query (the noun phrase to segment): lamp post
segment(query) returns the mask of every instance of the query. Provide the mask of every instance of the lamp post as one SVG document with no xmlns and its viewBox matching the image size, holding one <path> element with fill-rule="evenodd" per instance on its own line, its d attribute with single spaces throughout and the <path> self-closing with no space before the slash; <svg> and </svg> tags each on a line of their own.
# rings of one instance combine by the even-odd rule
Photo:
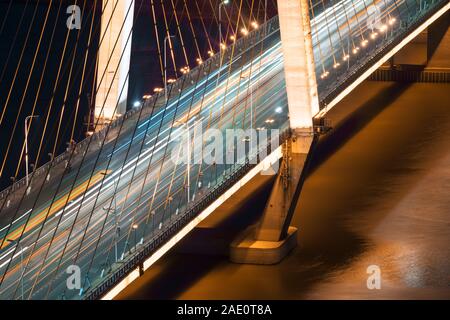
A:
<svg viewBox="0 0 450 320">
<path fill-rule="evenodd" d="M 251 74 L 247 75 L 249 76 L 241 76 L 241 79 L 245 79 L 248 78 L 250 90 L 250 129 L 253 129 L 254 124 L 253 107 L 253 90 L 251 82 Z"/>
<path fill-rule="evenodd" d="M 115 195 L 113 200 L 114 202 L 114 208 L 115 209 L 111 208 L 111 204 L 108 208 L 106 207 L 103 208 L 105 211 L 110 212 L 112 211 L 114 215 L 115 235 L 114 239 L 115 251 L 115 262 L 119 261 L 118 260 L 118 242 L 120 238 L 120 229 L 121 231 L 120 225 L 118 219 L 118 215 L 116 198 Z"/>
<path fill-rule="evenodd" d="M 168 208 L 170 217 L 171 220 L 172 218 L 172 205 L 173 197 L 171 196 L 170 195 L 167 199 L 168 204 Z"/>
<path fill-rule="evenodd" d="M 137 225 L 139 224 L 134 224 L 132 227 L 134 234 L 135 249 L 135 253 L 137 250 L 137 230 L 139 226 Z"/>
<path fill-rule="evenodd" d="M 40 116 L 27 116 L 25 120 L 25 153 L 26 171 L 26 186 L 28 191 L 29 183 L 29 168 L 28 161 L 29 163 L 28 146 L 28 124 L 29 120 L 34 119 L 32 118 L 37 118 Z"/>
<path fill-rule="evenodd" d="M 187 203 L 190 203 L 190 163 L 191 153 L 190 146 L 191 148 L 190 133 L 190 129 L 187 122 L 186 122 L 187 140 Z"/>
<path fill-rule="evenodd" d="M 186 128 L 187 140 L 187 157 L 186 161 L 187 167 L 187 203 L 190 203 L 190 193 L 191 179 L 190 175 L 191 165 L 191 143 L 190 130 L 193 126 L 194 130 L 194 138 L 196 134 L 196 128 L 197 124 L 202 120 L 200 119 L 194 122 L 190 127 L 187 121 L 182 125 Z"/>
<path fill-rule="evenodd" d="M 169 34 L 169 35 L 166 36 L 164 40 L 164 83 L 165 101 L 167 105 L 168 96 L 167 93 L 167 41 L 171 38 L 175 38 L 175 36 L 173 36 Z"/>
<path fill-rule="evenodd" d="M 222 7 L 228 4 L 229 2 L 229 0 L 222 0 L 219 4 L 219 54 L 220 64 L 222 60 L 222 37 L 222 10 L 221 12 Z"/>
<path fill-rule="evenodd" d="M 264 24 L 267 31 L 266 21 L 267 23 L 267 14 L 268 2 L 269 1 L 265 0 L 264 9 Z"/>
<path fill-rule="evenodd" d="M 104 209 L 108 214 L 112 211 L 114 215 L 114 222 L 116 231 L 114 239 L 115 247 L 115 262 L 119 261 L 118 260 L 118 242 L 120 238 L 120 232 L 121 230 L 119 221 L 118 216 L 117 204 L 116 197 L 116 193 L 114 193 L 113 197 L 110 203 L 109 207 L 103 207 L 103 211 Z M 108 174 L 106 171 L 100 174 L 106 177 Z M 114 182 L 115 189 L 117 189 L 118 185 Z M 112 208 L 113 203 L 114 201 L 114 208 Z"/>
</svg>

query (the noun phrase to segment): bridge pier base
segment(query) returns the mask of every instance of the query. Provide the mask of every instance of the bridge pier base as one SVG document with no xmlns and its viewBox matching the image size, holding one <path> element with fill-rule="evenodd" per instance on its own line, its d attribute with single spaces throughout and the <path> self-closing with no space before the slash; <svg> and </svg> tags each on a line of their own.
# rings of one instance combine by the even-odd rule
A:
<svg viewBox="0 0 450 320">
<path fill-rule="evenodd" d="M 292 251 L 297 245 L 297 228 L 291 226 L 288 228 L 288 232 L 285 238 L 279 241 L 271 241 L 257 240 L 253 237 L 256 231 L 256 226 L 252 226 L 242 233 L 231 245 L 230 256 L 230 260 L 235 263 L 269 265 L 278 263 Z"/>
<path fill-rule="evenodd" d="M 298 129 L 294 131 L 293 135 L 283 146 L 283 156 L 279 173 L 275 181 L 261 220 L 258 224 L 247 229 L 230 245 L 230 261 L 237 263 L 262 264 L 275 264 L 281 261 L 291 250 L 297 246 L 297 228 L 289 226 L 296 207 L 305 178 L 308 161 L 308 156 L 312 146 L 315 141 L 311 127 L 307 129 Z"/>
</svg>

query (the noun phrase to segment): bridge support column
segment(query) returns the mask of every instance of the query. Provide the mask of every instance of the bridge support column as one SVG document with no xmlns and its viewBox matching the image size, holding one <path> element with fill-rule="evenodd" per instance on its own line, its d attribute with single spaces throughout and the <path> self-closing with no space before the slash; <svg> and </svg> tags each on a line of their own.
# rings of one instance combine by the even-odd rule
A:
<svg viewBox="0 0 450 320">
<path fill-rule="evenodd" d="M 282 159 L 279 173 L 275 181 L 261 220 L 258 224 L 249 228 L 231 244 L 230 260 L 236 263 L 267 264 L 274 264 L 280 262 L 297 244 L 297 228 L 289 226 L 296 207 L 305 178 L 307 160 L 315 137 L 311 131 L 299 130 L 295 130 L 291 138 L 283 145 L 283 159 Z"/>
<path fill-rule="evenodd" d="M 97 79 L 97 86 L 98 90 L 95 102 L 95 121 L 99 124 L 95 130 L 99 130 L 116 118 L 124 114 L 127 110 L 127 105 L 129 74 L 134 13 L 135 0 L 115 0 L 113 1 L 103 1 L 103 12 L 101 20 L 101 34 L 104 38 L 100 46 L 98 56 Z"/>
<path fill-rule="evenodd" d="M 285 144 L 281 168 L 275 182 L 261 221 L 255 226 L 248 229 L 237 239 L 231 245 L 230 257 L 231 261 L 238 263 L 269 264 L 277 263 L 297 245 L 297 229 L 289 226 L 305 179 L 305 167 L 314 140 L 313 121 L 313 116 L 319 112 L 319 105 L 312 44 L 308 0 L 278 0 L 278 6 L 288 100 L 290 124 L 292 131 L 292 138 Z"/>
<path fill-rule="evenodd" d="M 282 47 L 284 58 L 284 63 L 286 84 L 289 108 L 289 115 L 291 128 L 311 128 L 313 116 L 319 112 L 319 104 L 311 33 L 311 29 L 309 15 L 309 4 L 308 0 L 278 0 L 278 6 L 280 25 Z"/>
</svg>

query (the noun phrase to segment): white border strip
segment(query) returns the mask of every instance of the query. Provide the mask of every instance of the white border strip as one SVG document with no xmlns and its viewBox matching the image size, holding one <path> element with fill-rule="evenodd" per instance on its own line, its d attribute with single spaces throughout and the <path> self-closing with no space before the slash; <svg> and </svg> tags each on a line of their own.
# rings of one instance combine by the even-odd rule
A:
<svg viewBox="0 0 450 320">
<path fill-rule="evenodd" d="M 245 176 L 230 188 L 210 205 L 202 212 L 152 255 L 143 263 L 144 271 L 149 268 L 190 232 L 202 221 L 212 213 L 247 183 L 255 177 L 260 172 L 269 169 L 274 164 L 282 158 L 282 147 L 280 146 L 255 167 L 248 172 Z M 139 268 L 136 268 L 119 283 L 101 298 L 101 300 L 111 300 L 115 297 L 136 279 L 139 278 Z"/>
<path fill-rule="evenodd" d="M 415 30 L 384 56 L 375 64 L 365 72 L 355 81 L 350 85 L 343 91 L 334 99 L 322 110 L 313 118 L 317 119 L 323 117 L 328 112 L 354 89 L 365 80 L 383 64 L 388 60 L 407 44 L 424 30 L 431 24 L 444 14 L 446 11 L 450 9 L 450 2 L 449 2 L 424 23 Z"/>
</svg>

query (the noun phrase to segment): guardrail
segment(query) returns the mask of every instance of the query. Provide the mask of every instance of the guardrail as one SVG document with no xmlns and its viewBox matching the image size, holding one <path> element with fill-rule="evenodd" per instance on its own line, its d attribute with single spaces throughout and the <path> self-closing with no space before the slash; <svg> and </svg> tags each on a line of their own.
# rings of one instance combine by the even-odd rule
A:
<svg viewBox="0 0 450 320">
<path fill-rule="evenodd" d="M 376 81 L 385 81 L 408 82 L 433 83 L 450 83 L 450 71 L 440 71 L 418 70 L 408 70 L 386 69 L 377 69 L 367 80 Z"/>
</svg>

